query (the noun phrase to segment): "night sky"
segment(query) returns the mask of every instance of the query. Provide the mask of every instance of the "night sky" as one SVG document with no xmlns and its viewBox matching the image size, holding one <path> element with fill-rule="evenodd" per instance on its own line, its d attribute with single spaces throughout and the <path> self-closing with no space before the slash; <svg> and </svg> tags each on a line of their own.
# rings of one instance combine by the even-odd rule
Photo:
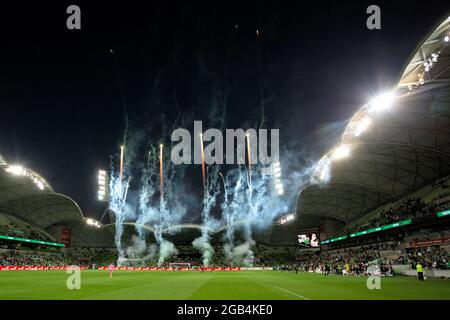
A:
<svg viewBox="0 0 450 320">
<path fill-rule="evenodd" d="M 188 114 L 194 119 L 207 121 L 207 117 L 228 91 L 227 128 L 254 127 L 261 116 L 261 81 L 263 85 L 266 128 L 280 128 L 280 148 L 294 148 L 313 158 L 318 157 L 334 143 L 349 117 L 375 94 L 395 85 L 405 64 L 416 46 L 439 21 L 450 14 L 450 5 L 448 1 L 267 1 L 182 1 L 175 2 L 161 1 L 145 6 L 143 1 L 114 3 L 95 1 L 81 1 L 3 5 L 0 14 L 0 153 L 11 163 L 19 163 L 42 174 L 57 192 L 69 195 L 79 203 L 85 216 L 98 217 L 102 214 L 102 205 L 96 202 L 96 171 L 108 167 L 110 156 L 116 154 L 121 143 L 124 121 L 122 90 L 129 117 L 130 130 L 144 127 L 151 123 L 171 123 L 178 113 Z M 71 4 L 80 5 L 82 14 L 82 30 L 67 30 L 66 25 L 66 7 Z M 382 15 L 382 29 L 373 31 L 366 28 L 366 7 L 371 4 L 380 5 Z M 256 36 L 256 29 L 260 32 L 259 42 Z"/>
</svg>

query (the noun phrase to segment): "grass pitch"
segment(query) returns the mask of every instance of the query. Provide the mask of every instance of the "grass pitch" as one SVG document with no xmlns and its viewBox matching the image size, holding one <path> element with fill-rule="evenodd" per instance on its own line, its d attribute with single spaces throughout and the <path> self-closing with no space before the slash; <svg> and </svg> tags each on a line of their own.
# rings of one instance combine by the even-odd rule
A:
<svg viewBox="0 0 450 320">
<path fill-rule="evenodd" d="M 0 299 L 82 299 L 86 300 L 103 299 L 144 299 L 173 300 L 204 299 L 208 300 L 221 299 L 227 300 L 231 299 L 248 300 L 256 299 L 285 300 L 348 299 L 376 299 L 387 300 L 410 299 L 443 299 L 450 300 L 450 280 L 440 279 L 429 279 L 420 283 L 416 278 L 401 277 L 381 278 L 381 290 L 369 290 L 366 286 L 367 277 L 324 276 L 319 274 L 303 273 L 290 273 L 274 271 L 225 271 L 203 272 L 131 271 L 115 271 L 111 280 L 107 271 L 88 270 L 81 272 L 81 290 L 69 290 L 66 286 L 66 280 L 70 275 L 63 271 L 0 271 Z"/>
</svg>

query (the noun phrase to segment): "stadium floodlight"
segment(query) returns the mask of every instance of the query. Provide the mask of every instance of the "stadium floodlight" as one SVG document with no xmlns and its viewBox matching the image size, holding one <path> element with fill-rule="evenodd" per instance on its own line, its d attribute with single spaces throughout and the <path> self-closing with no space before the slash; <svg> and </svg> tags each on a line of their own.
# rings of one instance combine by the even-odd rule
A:
<svg viewBox="0 0 450 320">
<path fill-rule="evenodd" d="M 25 170 L 22 166 L 18 165 L 10 165 L 12 166 L 8 166 L 5 170 L 10 173 L 17 176 L 21 175 L 25 175 Z"/>
<path fill-rule="evenodd" d="M 108 201 L 108 179 L 107 172 L 104 170 L 99 170 L 98 173 L 98 189 L 97 196 L 99 201 Z"/>
<path fill-rule="evenodd" d="M 389 109 L 393 103 L 395 99 L 395 96 L 393 92 L 389 92 L 387 93 L 381 94 L 373 99 L 373 100 L 369 102 L 368 107 L 369 105 L 369 111 L 372 112 L 380 112 L 385 111 Z"/>
<path fill-rule="evenodd" d="M 285 216 L 284 216 L 278 220 L 278 224 L 282 225 L 287 223 L 293 221 L 295 218 L 294 214 L 289 214 Z"/>
<path fill-rule="evenodd" d="M 101 226 L 100 222 L 96 221 L 96 220 L 91 218 L 87 218 L 86 220 L 86 224 L 90 226 L 97 227 L 95 228 L 100 228 Z"/>
<path fill-rule="evenodd" d="M 354 135 L 357 137 L 359 136 L 368 129 L 371 123 L 371 119 L 367 117 L 365 117 L 359 121 L 358 122 L 354 131 Z"/>
<path fill-rule="evenodd" d="M 332 156 L 331 154 L 332 160 L 339 160 L 348 157 L 350 154 L 350 147 L 347 145 L 340 145 L 340 146 L 336 148 L 332 151 Z"/>
<path fill-rule="evenodd" d="M 330 173 L 329 170 L 329 166 L 325 167 L 323 167 L 320 173 L 319 178 L 322 181 L 327 181 L 329 177 Z"/>
<path fill-rule="evenodd" d="M 37 181 L 37 183 L 36 183 L 38 187 L 40 190 L 44 190 L 44 183 L 43 185 L 42 181 Z"/>
<path fill-rule="evenodd" d="M 318 183 L 326 183 L 330 180 L 331 176 L 331 164 L 332 160 L 329 154 L 328 154 L 324 156 L 316 163 L 314 170 L 314 174 L 311 178 L 311 182 L 315 184 Z"/>
<path fill-rule="evenodd" d="M 272 166 L 272 174 L 274 177 L 273 181 L 275 186 L 276 193 L 280 196 L 284 194 L 283 183 L 282 185 L 281 178 L 281 169 L 280 162 L 278 161 L 273 163 L 272 162 L 271 168 Z"/>
</svg>

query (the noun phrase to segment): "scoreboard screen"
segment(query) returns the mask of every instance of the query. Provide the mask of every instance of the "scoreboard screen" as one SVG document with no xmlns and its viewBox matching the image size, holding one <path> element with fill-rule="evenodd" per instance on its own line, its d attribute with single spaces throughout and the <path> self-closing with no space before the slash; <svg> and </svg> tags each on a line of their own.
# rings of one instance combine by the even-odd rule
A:
<svg viewBox="0 0 450 320">
<path fill-rule="evenodd" d="M 320 242 L 318 229 L 305 229 L 307 230 L 302 230 L 298 232 L 297 239 L 297 245 L 301 248 L 309 249 L 310 248 L 320 248 Z"/>
</svg>

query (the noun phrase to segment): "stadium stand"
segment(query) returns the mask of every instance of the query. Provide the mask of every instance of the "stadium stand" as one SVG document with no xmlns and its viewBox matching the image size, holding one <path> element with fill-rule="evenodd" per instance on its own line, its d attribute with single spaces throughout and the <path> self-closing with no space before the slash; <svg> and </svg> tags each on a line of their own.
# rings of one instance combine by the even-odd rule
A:
<svg viewBox="0 0 450 320">
<path fill-rule="evenodd" d="M 251 266 L 311 272 L 360 275 L 368 272 L 370 266 L 377 266 L 384 275 L 415 275 L 415 266 L 419 262 L 424 266 L 428 276 L 450 277 L 449 259 L 450 241 L 450 72 L 449 64 L 450 46 L 442 43 L 443 35 L 450 33 L 450 19 L 445 19 L 419 44 L 406 67 L 394 92 L 389 94 L 390 106 L 377 111 L 375 101 L 365 105 L 352 116 L 339 140 L 339 144 L 323 156 L 317 165 L 311 183 L 300 190 L 296 201 L 295 220 L 282 225 L 274 224 L 264 231 L 256 230 L 250 249 L 254 257 Z M 102 266 L 117 262 L 118 257 L 114 242 L 115 224 L 93 226 L 83 215 L 77 204 L 67 196 L 56 193 L 44 178 L 32 170 L 8 164 L 5 158 L 0 155 L 0 236 L 0 265 L 31 264 Z M 167 234 L 167 239 L 175 243 L 178 253 L 166 260 L 164 266 L 174 263 L 202 264 L 202 256 L 192 245 L 192 240 L 201 235 L 199 230 L 187 225 L 174 234 Z M 127 264 L 153 266 L 157 264 L 156 255 L 150 250 L 155 240 L 150 230 L 145 243 L 149 250 L 140 254 L 126 249 Z M 226 258 L 223 232 L 211 236 L 214 249 L 212 264 L 218 266 L 240 263 Z M 302 248 L 297 243 L 298 231 L 316 227 L 320 236 L 320 248 Z M 125 222 L 123 241 L 126 248 L 130 246 L 135 226 Z M 424 63 L 433 58 L 433 68 L 425 70 Z M 341 158 L 335 156 L 343 147 L 346 151 Z M 236 235 L 236 246 L 245 242 Z M 366 123 L 370 119 L 370 126 L 361 126 Z"/>
<path fill-rule="evenodd" d="M 371 262 L 381 264 L 384 270 L 400 270 L 404 274 L 414 274 L 413 269 L 418 260 L 430 271 L 439 269 L 447 272 L 435 274 L 448 277 L 449 227 L 448 211 L 450 207 L 450 130 L 450 71 L 449 64 L 450 46 L 443 39 L 450 29 L 450 19 L 445 19 L 421 41 L 404 70 L 395 90 L 373 100 L 356 112 L 347 125 L 337 146 L 324 155 L 317 165 L 311 183 L 301 190 L 297 199 L 297 214 L 296 225 L 298 229 L 318 227 L 321 231 L 322 248 L 320 252 L 304 253 L 297 256 L 304 270 L 323 270 L 325 264 L 331 273 L 342 269 L 342 264 L 360 265 L 359 272 Z"/>
</svg>

